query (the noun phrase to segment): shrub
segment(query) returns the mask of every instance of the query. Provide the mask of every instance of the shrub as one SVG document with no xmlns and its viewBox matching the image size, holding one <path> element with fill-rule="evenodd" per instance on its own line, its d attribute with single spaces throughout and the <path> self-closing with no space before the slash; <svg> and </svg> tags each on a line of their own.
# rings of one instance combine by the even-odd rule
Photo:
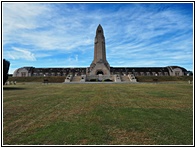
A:
<svg viewBox="0 0 196 148">
<path fill-rule="evenodd" d="M 90 79 L 91 82 L 96 82 L 98 80 L 96 79 Z"/>
<path fill-rule="evenodd" d="M 104 80 L 104 82 L 111 82 L 113 81 L 109 79 L 105 79 L 107 80 Z"/>
</svg>

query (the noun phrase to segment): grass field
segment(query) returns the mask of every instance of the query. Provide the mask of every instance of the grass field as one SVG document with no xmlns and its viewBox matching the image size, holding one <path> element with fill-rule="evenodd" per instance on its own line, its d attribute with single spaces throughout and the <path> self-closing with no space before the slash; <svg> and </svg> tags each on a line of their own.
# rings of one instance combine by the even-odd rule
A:
<svg viewBox="0 0 196 148">
<path fill-rule="evenodd" d="M 159 83 L 155 84 L 151 83 L 141 84 L 54 84 L 44 85 L 40 83 L 19 83 L 15 85 L 4 86 L 3 91 L 3 144 L 6 145 L 193 145 L 193 85 L 186 82 L 177 83 L 163 84 Z"/>
</svg>

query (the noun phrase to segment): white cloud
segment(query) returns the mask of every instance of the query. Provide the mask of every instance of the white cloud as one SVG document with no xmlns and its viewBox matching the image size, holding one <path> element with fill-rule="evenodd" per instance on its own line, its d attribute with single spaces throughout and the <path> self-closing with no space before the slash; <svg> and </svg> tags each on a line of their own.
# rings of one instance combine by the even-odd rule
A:
<svg viewBox="0 0 196 148">
<path fill-rule="evenodd" d="M 10 44 L 11 39 L 15 39 L 15 37 L 20 37 L 20 34 L 24 31 L 28 32 L 29 30 L 34 29 L 39 27 L 39 22 L 37 21 L 37 17 L 38 19 L 40 15 L 41 17 L 43 12 L 44 13 L 48 12 L 48 8 L 43 5 L 41 5 L 37 3 L 3 3 L 3 35 L 4 43 L 5 45 L 8 41 Z"/>
<path fill-rule="evenodd" d="M 23 3 L 18 3 L 20 4 L 15 3 L 11 4 L 8 3 L 3 6 L 4 10 L 4 14 L 3 23 L 4 24 L 3 33 L 4 45 L 12 43 L 16 43 L 21 45 L 28 45 L 34 47 L 33 50 L 56 50 L 73 50 L 80 46 L 89 45 L 93 43 L 93 39 L 88 37 L 88 29 L 83 29 L 84 25 L 81 24 L 81 19 L 78 19 L 78 16 L 73 17 L 71 16 L 62 16 L 58 14 L 55 10 L 56 8 L 51 5 L 37 4 L 27 3 L 29 4 Z M 69 9 L 65 9 L 63 13 L 70 12 Z M 77 10 L 72 10 L 75 11 Z M 82 14 L 77 14 L 80 15 Z"/>
<path fill-rule="evenodd" d="M 36 61 L 36 59 L 33 53 L 32 53 L 26 49 L 20 49 L 16 47 L 12 47 L 13 50 L 11 51 L 6 51 L 4 52 L 5 56 L 9 58 L 14 60 L 19 59 L 24 59 L 28 61 Z"/>
</svg>

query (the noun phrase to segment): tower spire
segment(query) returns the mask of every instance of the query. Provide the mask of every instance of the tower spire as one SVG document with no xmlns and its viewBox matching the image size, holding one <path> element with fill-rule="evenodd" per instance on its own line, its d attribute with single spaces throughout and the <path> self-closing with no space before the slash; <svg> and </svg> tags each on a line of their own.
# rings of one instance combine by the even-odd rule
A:
<svg viewBox="0 0 196 148">
<path fill-rule="evenodd" d="M 96 31 L 96 37 L 98 33 L 100 33 L 104 34 L 102 26 L 99 24 Z"/>
<path fill-rule="evenodd" d="M 97 71 L 102 71 L 102 73 L 106 75 L 110 75 L 110 68 L 109 64 L 106 59 L 106 55 L 105 42 L 104 32 L 102 26 L 99 24 L 97 28 L 95 37 L 94 46 L 94 58 L 92 63 L 90 67 L 91 71 L 90 74 L 93 75 L 97 75 Z"/>
</svg>

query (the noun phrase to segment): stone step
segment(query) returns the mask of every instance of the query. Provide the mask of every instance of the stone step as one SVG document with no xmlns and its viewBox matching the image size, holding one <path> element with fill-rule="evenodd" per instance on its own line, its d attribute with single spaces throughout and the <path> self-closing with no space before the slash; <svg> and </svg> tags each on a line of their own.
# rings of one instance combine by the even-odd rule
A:
<svg viewBox="0 0 196 148">
<path fill-rule="evenodd" d="M 130 78 L 129 80 L 128 76 L 121 76 L 121 81 L 124 82 L 130 82 Z"/>
<path fill-rule="evenodd" d="M 81 76 L 74 76 L 72 80 L 72 82 L 80 82 L 81 78 Z"/>
</svg>

